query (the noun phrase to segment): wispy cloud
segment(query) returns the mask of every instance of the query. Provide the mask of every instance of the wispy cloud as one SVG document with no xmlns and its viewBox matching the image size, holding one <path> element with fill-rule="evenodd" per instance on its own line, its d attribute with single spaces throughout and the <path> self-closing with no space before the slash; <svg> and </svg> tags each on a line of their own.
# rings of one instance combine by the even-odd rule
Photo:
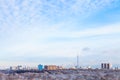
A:
<svg viewBox="0 0 120 80">
<path fill-rule="evenodd" d="M 85 37 L 85 38 L 95 36 L 100 36 L 109 35 L 120 34 L 119 24 L 112 24 L 114 25 L 109 25 L 102 27 L 95 28 L 77 32 L 65 31 L 60 31 L 56 29 L 55 30 L 51 29 L 46 29 L 46 31 L 40 32 L 39 33 L 39 28 L 35 29 L 29 29 L 28 32 L 24 31 L 22 33 L 16 34 L 15 35 L 10 37 L 8 42 L 8 39 L 6 43 L 10 45 L 4 45 L 6 46 L 1 49 L 8 51 L 5 53 L 10 53 L 15 56 L 21 56 L 28 55 L 34 53 L 36 55 L 40 56 L 55 55 L 57 56 L 59 54 L 66 56 L 72 56 L 76 54 L 78 52 L 82 52 L 82 49 L 87 46 L 90 47 L 93 45 L 95 48 L 96 43 L 98 44 L 99 42 L 102 43 L 107 44 L 104 42 L 108 41 L 111 41 L 109 42 L 106 43 L 112 43 L 110 42 L 114 39 L 110 40 L 106 38 L 102 40 L 98 41 L 98 42 L 95 40 L 92 41 L 88 39 L 86 45 L 86 39 L 84 42 L 84 38 L 83 40 L 80 40 L 80 39 Z M 48 40 L 52 38 L 54 39 L 59 38 L 63 38 L 75 39 L 72 41 L 67 41 L 69 42 L 57 40 L 54 43 Z M 78 40 L 82 41 L 80 43 Z M 99 46 L 101 46 L 100 44 Z M 77 42 L 76 40 L 77 39 Z"/>
<path fill-rule="evenodd" d="M 48 19 L 53 17 L 54 18 L 59 17 L 59 18 L 63 16 L 64 17 L 68 15 L 78 15 L 85 14 L 85 15 L 94 11 L 100 10 L 102 8 L 107 7 L 114 3 L 118 2 L 118 0 L 99 0 L 101 1 L 96 0 L 92 1 L 94 0 L 72 0 L 68 1 L 64 0 L 56 0 L 58 1 L 50 0 L 52 1 L 44 0 L 38 0 L 34 1 L 34 0 L 29 1 L 23 0 L 19 1 L 21 0 L 13 0 L 11 1 L 7 0 L 4 0 L 0 1 L 0 14 L 2 17 L 1 21 L 5 24 L 7 23 L 8 24 L 12 24 L 10 25 L 17 23 L 16 25 L 23 23 L 32 23 L 37 21 L 35 20 L 40 20 L 44 15 L 44 19 L 46 17 L 48 17 Z"/>
<path fill-rule="evenodd" d="M 81 23 L 83 23 L 87 22 L 86 19 L 88 19 L 87 17 L 95 14 L 100 12 L 105 9 L 112 8 L 114 8 L 120 5 L 115 5 L 120 1 L 118 0 L 28 0 L 0 0 L 0 43 L 1 53 L 3 53 L 4 54 L 0 56 L 8 56 L 8 54 L 12 54 L 9 56 L 16 56 L 21 57 L 25 55 L 34 56 L 49 56 L 47 55 L 56 56 L 66 56 L 70 57 L 75 55 L 80 52 L 84 55 L 84 53 L 82 53 L 82 49 L 86 47 L 90 48 L 90 54 L 94 54 L 98 53 L 93 50 L 102 46 L 101 50 L 99 51 L 103 51 L 102 49 L 104 48 L 103 46 L 115 44 L 114 45 L 120 43 L 119 41 L 120 27 L 119 21 L 118 19 L 116 23 L 110 23 L 103 25 L 99 24 L 99 26 L 91 27 L 93 28 L 89 27 L 90 22 L 86 23 L 87 25 Z M 93 39 L 89 39 L 95 36 L 96 36 L 100 38 Z M 109 20 L 111 18 L 110 16 L 113 14 L 109 14 Z M 108 35 L 112 36 L 109 38 L 104 36 L 108 36 Z M 85 53 L 85 55 L 90 55 L 86 53 Z M 119 45 L 116 46 L 119 47 Z M 94 22 L 95 18 L 93 21 Z M 75 30 L 73 29 L 76 28 Z M 111 41 L 114 40 L 116 41 Z"/>
<path fill-rule="evenodd" d="M 68 37 L 73 38 L 87 37 L 91 36 L 104 35 L 111 34 L 120 33 L 120 26 L 119 28 L 120 24 L 110 24 L 112 25 L 107 25 L 103 26 L 99 27 L 101 26 L 94 28 L 89 28 L 91 29 L 88 28 L 84 30 L 76 31 L 70 31 L 72 30 L 68 31 L 70 30 L 64 31 L 62 31 L 56 30 L 50 33 L 49 36 L 50 34 L 52 38 L 53 35 L 53 37 L 57 37 L 57 36 L 62 37 L 66 37 L 70 38 Z"/>
</svg>

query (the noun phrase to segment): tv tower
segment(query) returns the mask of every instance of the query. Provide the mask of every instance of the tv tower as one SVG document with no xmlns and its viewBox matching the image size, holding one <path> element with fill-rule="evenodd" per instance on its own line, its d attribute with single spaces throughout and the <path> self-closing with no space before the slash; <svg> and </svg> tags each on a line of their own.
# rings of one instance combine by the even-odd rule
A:
<svg viewBox="0 0 120 80">
<path fill-rule="evenodd" d="M 79 68 L 79 54 L 77 54 L 77 66 L 75 67 Z"/>
</svg>

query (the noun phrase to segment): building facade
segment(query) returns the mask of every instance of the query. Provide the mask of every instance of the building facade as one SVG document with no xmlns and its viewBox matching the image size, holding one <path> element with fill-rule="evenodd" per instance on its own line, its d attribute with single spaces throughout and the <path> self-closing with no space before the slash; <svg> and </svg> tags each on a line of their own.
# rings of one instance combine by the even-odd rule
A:
<svg viewBox="0 0 120 80">
<path fill-rule="evenodd" d="M 109 63 L 101 63 L 101 69 L 111 69 L 111 64 Z"/>
</svg>

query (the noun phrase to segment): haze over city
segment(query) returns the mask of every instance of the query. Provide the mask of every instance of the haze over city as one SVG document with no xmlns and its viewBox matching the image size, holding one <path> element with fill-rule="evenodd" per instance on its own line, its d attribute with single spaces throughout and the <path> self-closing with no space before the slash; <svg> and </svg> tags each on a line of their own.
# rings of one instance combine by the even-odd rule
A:
<svg viewBox="0 0 120 80">
<path fill-rule="evenodd" d="M 98 65 L 103 62 L 109 62 L 113 64 L 114 65 L 119 65 L 120 57 L 120 0 L 0 0 L 0 55 L 0 65 L 3 66 L 11 66 L 20 64 L 23 65 L 34 65 L 32 66 L 39 64 L 76 64 L 76 57 L 78 53 L 79 55 L 79 64 L 82 65 L 94 65 L 98 64 Z"/>
</svg>

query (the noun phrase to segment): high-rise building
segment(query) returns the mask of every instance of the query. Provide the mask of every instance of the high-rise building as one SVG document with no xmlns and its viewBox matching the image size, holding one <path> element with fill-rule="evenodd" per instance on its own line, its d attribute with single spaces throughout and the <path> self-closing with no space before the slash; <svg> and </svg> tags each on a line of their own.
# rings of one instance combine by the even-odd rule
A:
<svg viewBox="0 0 120 80">
<path fill-rule="evenodd" d="M 44 68 L 44 66 L 40 64 L 38 66 L 38 70 L 42 71 Z"/>
<path fill-rule="evenodd" d="M 101 63 L 101 69 L 110 69 L 111 68 L 111 64 L 109 63 Z"/>
<path fill-rule="evenodd" d="M 45 65 L 44 68 L 46 70 L 57 70 L 58 68 L 58 66 L 54 65 Z"/>
<path fill-rule="evenodd" d="M 101 63 L 101 69 L 105 68 L 104 67 L 104 63 Z"/>
</svg>

